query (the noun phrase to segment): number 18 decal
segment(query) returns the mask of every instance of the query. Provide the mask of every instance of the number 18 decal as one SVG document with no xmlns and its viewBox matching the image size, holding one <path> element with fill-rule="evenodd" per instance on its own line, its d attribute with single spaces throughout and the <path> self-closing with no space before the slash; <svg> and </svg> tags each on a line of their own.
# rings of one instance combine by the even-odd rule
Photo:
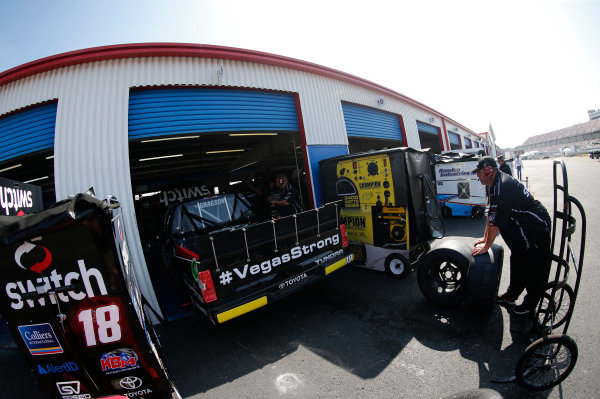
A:
<svg viewBox="0 0 600 399">
<path fill-rule="evenodd" d="M 122 337 L 122 332 L 120 324 L 120 314 L 119 307 L 114 304 L 103 306 L 94 309 L 86 309 L 81 311 L 77 317 L 78 321 L 83 324 L 85 338 L 87 347 L 96 346 L 98 343 L 103 344 L 107 344 L 119 341 Z"/>
</svg>

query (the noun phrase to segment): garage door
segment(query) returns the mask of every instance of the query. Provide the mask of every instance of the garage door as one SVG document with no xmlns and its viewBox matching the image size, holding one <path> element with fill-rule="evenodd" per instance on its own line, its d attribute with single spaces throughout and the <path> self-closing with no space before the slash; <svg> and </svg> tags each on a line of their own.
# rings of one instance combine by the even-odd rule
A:
<svg viewBox="0 0 600 399">
<path fill-rule="evenodd" d="M 233 131 L 273 131 L 282 132 L 299 130 L 294 96 L 290 94 L 230 89 L 178 88 L 174 89 L 131 90 L 129 104 L 129 139 L 135 139 L 154 136 L 191 133 Z"/>
<path fill-rule="evenodd" d="M 440 153 L 443 149 L 443 144 L 439 127 L 418 121 L 417 122 L 417 126 L 420 140 L 421 144 L 421 148 L 430 148 L 433 153 Z"/>
<path fill-rule="evenodd" d="M 48 104 L 42 105 L 1 118 L 0 119 L 0 142 L 2 142 L 0 149 L 0 162 L 17 157 L 22 155 L 53 148 L 54 142 L 56 120 L 57 102 L 53 102 Z"/>
<path fill-rule="evenodd" d="M 347 134 L 350 137 L 363 137 L 383 139 L 389 139 L 403 141 L 403 137 L 399 115 L 385 112 L 349 103 L 342 102 L 342 106 Z"/>
</svg>

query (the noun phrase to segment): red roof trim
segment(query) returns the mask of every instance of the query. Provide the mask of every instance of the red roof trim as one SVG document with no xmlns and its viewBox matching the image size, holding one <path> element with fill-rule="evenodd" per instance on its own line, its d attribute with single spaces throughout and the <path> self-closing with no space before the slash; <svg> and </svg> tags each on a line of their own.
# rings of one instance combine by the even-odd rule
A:
<svg viewBox="0 0 600 399">
<path fill-rule="evenodd" d="M 129 44 L 105 46 L 73 51 L 44 58 L 24 64 L 0 73 L 0 86 L 40 73 L 64 67 L 93 62 L 127 58 L 150 57 L 196 57 L 226 59 L 265 64 L 307 72 L 346 82 L 384 94 L 404 101 L 454 123 L 470 133 L 475 133 L 442 114 L 419 102 L 385 87 L 347 73 L 308 62 L 273 54 L 243 49 L 211 45 L 176 43 L 141 43 L 137 44 Z"/>
</svg>

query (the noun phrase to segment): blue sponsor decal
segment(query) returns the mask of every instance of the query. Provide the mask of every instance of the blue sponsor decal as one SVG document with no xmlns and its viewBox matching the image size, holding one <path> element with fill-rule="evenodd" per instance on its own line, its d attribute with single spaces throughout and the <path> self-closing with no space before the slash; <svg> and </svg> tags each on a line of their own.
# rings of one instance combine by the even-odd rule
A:
<svg viewBox="0 0 600 399">
<path fill-rule="evenodd" d="M 45 365 L 38 364 L 38 370 L 39 374 L 50 374 L 70 372 L 79 370 L 78 365 L 74 362 L 67 362 L 60 364 L 51 364 L 49 363 Z"/>
<path fill-rule="evenodd" d="M 63 349 L 60 344 L 50 324 L 48 323 L 41 324 L 36 324 L 32 325 L 18 326 L 21 335 L 31 354 L 35 356 L 42 355 L 56 354 L 63 353 Z"/>
</svg>

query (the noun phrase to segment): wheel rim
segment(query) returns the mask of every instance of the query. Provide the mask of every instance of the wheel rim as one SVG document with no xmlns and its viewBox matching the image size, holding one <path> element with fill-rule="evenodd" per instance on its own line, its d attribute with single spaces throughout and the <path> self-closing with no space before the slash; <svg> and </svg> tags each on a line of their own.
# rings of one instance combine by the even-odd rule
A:
<svg viewBox="0 0 600 399">
<path fill-rule="evenodd" d="M 447 260 L 441 262 L 437 270 L 433 269 L 431 276 L 431 283 L 435 290 L 439 294 L 452 293 L 458 290 L 462 284 L 463 280 L 463 274 L 460 267 L 459 267 L 451 261 Z"/>
<path fill-rule="evenodd" d="M 390 262 L 389 267 L 389 269 L 391 273 L 395 275 L 399 275 L 403 274 L 405 270 L 405 266 L 403 261 L 398 259 L 394 259 Z"/>
</svg>

